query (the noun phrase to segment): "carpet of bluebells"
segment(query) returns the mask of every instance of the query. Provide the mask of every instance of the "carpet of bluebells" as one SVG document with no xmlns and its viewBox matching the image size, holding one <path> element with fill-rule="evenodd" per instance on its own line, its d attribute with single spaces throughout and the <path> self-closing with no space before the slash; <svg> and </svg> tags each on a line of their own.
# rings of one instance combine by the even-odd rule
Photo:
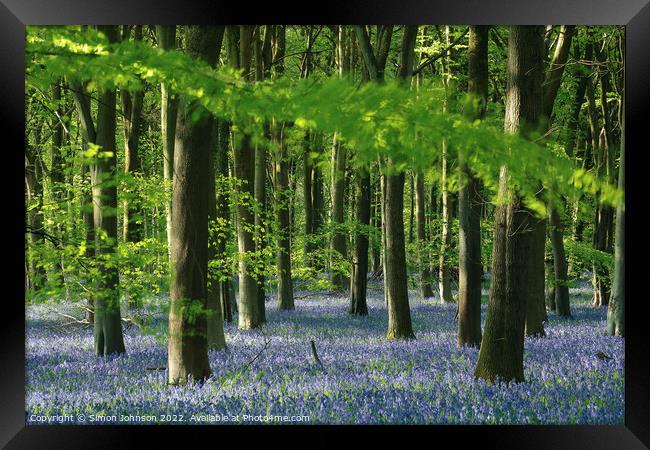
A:
<svg viewBox="0 0 650 450">
<path fill-rule="evenodd" d="M 354 317 L 347 315 L 348 298 L 312 292 L 296 300 L 296 311 L 278 311 L 271 299 L 267 305 L 267 324 L 259 331 L 238 331 L 235 324 L 225 324 L 228 352 L 211 351 L 209 357 L 213 374 L 206 383 L 183 386 L 167 386 L 165 370 L 149 370 L 166 366 L 167 349 L 164 336 L 132 326 L 125 327 L 126 356 L 98 358 L 94 356 L 92 328 L 81 325 L 65 325 L 61 311 L 74 312 L 74 304 L 29 305 L 27 309 L 26 416 L 27 424 L 54 422 L 87 424 L 144 423 L 280 423 L 288 417 L 291 423 L 358 424 L 392 423 L 443 424 L 622 424 L 624 420 L 624 339 L 604 335 L 606 311 L 589 306 L 591 292 L 588 286 L 571 289 L 573 320 L 559 318 L 550 312 L 546 338 L 526 338 L 524 362 L 526 382 L 490 385 L 472 378 L 479 350 L 455 348 L 455 304 L 441 304 L 433 299 L 421 300 L 414 291 L 409 295 L 416 341 L 388 342 L 385 338 L 387 314 L 382 291 L 375 286 L 369 290 L 369 317 Z M 322 365 L 314 360 L 309 342 L 313 339 Z M 165 329 L 164 314 L 160 314 L 160 329 Z M 601 351 L 612 359 L 596 357 Z"/>
</svg>

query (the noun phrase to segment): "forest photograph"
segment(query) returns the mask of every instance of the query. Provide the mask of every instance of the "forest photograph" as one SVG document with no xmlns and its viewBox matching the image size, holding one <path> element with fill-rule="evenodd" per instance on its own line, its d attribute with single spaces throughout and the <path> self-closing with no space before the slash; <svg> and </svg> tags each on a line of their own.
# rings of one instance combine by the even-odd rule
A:
<svg viewBox="0 0 650 450">
<path fill-rule="evenodd" d="M 625 419 L 625 26 L 557 25 L 103 25 L 27 26 L 25 36 L 25 421 L 27 425 L 157 425 L 452 424 L 485 425 L 624 425 Z"/>
</svg>

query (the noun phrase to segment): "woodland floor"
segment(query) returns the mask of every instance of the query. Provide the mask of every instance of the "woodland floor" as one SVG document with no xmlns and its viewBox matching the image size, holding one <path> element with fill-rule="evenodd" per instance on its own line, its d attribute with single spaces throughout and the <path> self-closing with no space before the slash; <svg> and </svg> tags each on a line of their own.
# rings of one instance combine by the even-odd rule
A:
<svg viewBox="0 0 650 450">
<path fill-rule="evenodd" d="M 164 334 L 167 326 L 162 313 L 145 334 L 133 324 L 125 327 L 126 356 L 98 358 L 93 355 L 92 328 L 86 325 L 63 325 L 69 319 L 53 312 L 55 304 L 27 306 L 26 417 L 28 425 L 52 422 L 93 424 L 138 423 L 224 423 L 226 418 L 242 423 L 284 423 L 266 416 L 287 416 L 290 423 L 364 424 L 368 423 L 489 424 L 622 424 L 624 420 L 624 339 L 604 335 L 606 310 L 590 307 L 591 289 L 587 286 L 571 290 L 573 320 L 560 319 L 550 312 L 546 338 L 526 338 L 524 360 L 526 383 L 488 385 L 472 377 L 479 350 L 455 348 L 455 304 L 443 305 L 431 299 L 421 300 L 414 291 L 409 294 L 416 341 L 386 342 L 387 314 L 381 289 L 369 289 L 369 317 L 358 318 L 347 315 L 347 297 L 319 294 L 297 299 L 295 312 L 277 311 L 274 300 L 267 303 L 267 323 L 261 331 L 240 332 L 234 324 L 225 324 L 228 352 L 211 351 L 209 357 L 213 374 L 204 385 L 167 386 L 165 370 L 149 370 L 166 366 L 167 349 Z M 57 310 L 79 315 L 78 306 L 58 303 Z M 309 340 L 314 339 L 322 367 L 314 361 Z M 612 359 L 598 359 L 597 352 L 603 352 Z"/>
</svg>

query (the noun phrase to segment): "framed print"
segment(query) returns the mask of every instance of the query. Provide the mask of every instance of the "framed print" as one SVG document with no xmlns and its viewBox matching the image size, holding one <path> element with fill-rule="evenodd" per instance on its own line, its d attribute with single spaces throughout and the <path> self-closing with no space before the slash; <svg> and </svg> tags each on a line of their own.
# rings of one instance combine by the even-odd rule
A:
<svg viewBox="0 0 650 450">
<path fill-rule="evenodd" d="M 2 0 L 2 112 L 8 168 L 6 205 L 9 243 L 18 242 L 19 264 L 7 258 L 9 289 L 4 327 L 1 443 L 9 448 L 123 446 L 125 439 L 147 443 L 149 430 L 189 443 L 198 434 L 247 434 L 354 432 L 370 438 L 388 433 L 442 433 L 459 442 L 478 440 L 490 448 L 648 448 L 648 353 L 641 265 L 624 263 L 647 248 L 642 212 L 644 127 L 650 95 L 648 45 L 650 7 L 645 0 L 582 2 L 420 2 L 330 3 L 312 13 L 297 7 L 216 2 L 47 2 Z"/>
</svg>

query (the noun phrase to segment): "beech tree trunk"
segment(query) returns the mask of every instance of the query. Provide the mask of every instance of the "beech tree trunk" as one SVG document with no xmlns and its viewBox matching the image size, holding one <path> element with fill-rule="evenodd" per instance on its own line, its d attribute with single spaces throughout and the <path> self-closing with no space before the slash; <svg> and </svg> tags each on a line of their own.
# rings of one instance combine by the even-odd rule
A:
<svg viewBox="0 0 650 450">
<path fill-rule="evenodd" d="M 136 175 L 142 173 L 139 155 L 139 141 L 142 129 L 142 124 L 143 120 L 142 115 L 144 96 L 144 90 L 132 92 L 121 90 L 120 95 L 123 117 L 123 130 L 125 149 L 124 173 Z M 123 223 L 123 237 L 125 241 L 132 242 L 137 242 L 143 240 L 143 226 L 142 221 L 137 220 L 137 210 L 129 200 L 125 198 L 124 202 Z M 134 38 L 137 42 L 142 40 L 142 25 L 137 25 L 134 31 Z M 128 35 L 125 30 L 125 35 L 122 39 L 128 39 Z M 129 26 L 123 26 L 128 30 Z"/>
<path fill-rule="evenodd" d="M 213 312 L 219 308 L 208 309 L 208 219 L 209 197 L 215 195 L 214 183 L 211 190 L 210 173 L 211 153 L 214 149 L 213 117 L 196 101 L 183 98 L 178 107 L 174 155 L 174 178 L 172 204 L 172 265 L 171 302 L 169 316 L 168 365 L 169 384 L 185 384 L 190 378 L 198 381 L 206 379 L 211 373 L 208 358 L 207 317 L 219 317 Z M 214 68 L 224 30 L 223 26 L 189 26 L 185 29 L 186 41 L 186 50 L 192 57 L 204 60 Z"/>
<path fill-rule="evenodd" d="M 114 183 L 117 167 L 117 153 L 115 136 L 116 130 L 116 91 L 110 90 L 99 93 L 96 143 L 102 151 L 112 153 L 104 157 L 97 158 L 91 169 L 93 173 L 93 206 L 96 256 L 102 257 L 99 262 L 101 274 L 97 281 L 94 300 L 94 331 L 95 351 L 98 356 L 125 353 L 120 312 L 119 275 L 116 262 L 118 233 L 117 224 L 117 188 Z M 105 33 L 111 42 L 116 42 L 118 31 L 116 26 L 103 26 L 98 28 Z"/>
<path fill-rule="evenodd" d="M 350 302 L 349 313 L 357 315 L 368 315 L 366 296 L 367 290 L 368 256 L 369 240 L 365 229 L 355 233 L 355 240 L 354 257 L 352 266 L 352 270 L 350 292 Z M 359 225 L 367 228 L 370 223 L 370 174 L 368 170 L 361 169 L 357 171 L 357 195 L 356 220 Z"/>
<path fill-rule="evenodd" d="M 397 173 L 390 159 L 386 166 L 387 172 L 385 179 L 386 188 L 385 199 L 385 230 L 386 238 L 385 261 L 385 287 L 388 306 L 388 339 L 405 339 L 416 338 L 412 329 L 408 293 L 405 251 L 405 242 L 403 216 L 403 201 L 405 172 Z M 397 77 L 403 82 L 410 79 L 413 69 L 414 49 L 418 26 L 405 26 L 400 49 L 400 65 Z"/>
<path fill-rule="evenodd" d="M 345 148 L 335 134 L 332 150 L 332 173 L 331 177 L 332 195 L 332 201 L 331 222 L 334 227 L 331 241 L 332 263 L 338 258 L 347 259 L 347 239 L 345 231 L 342 229 L 345 219 L 344 215 L 345 173 L 347 153 Z M 332 266 L 332 282 L 336 289 L 343 290 L 348 286 L 349 281 L 345 274 L 338 272 Z"/>
<path fill-rule="evenodd" d="M 256 328 L 264 323 L 264 314 L 260 307 L 257 278 L 255 274 L 255 265 L 250 256 L 256 251 L 253 228 L 255 224 L 255 215 L 249 204 L 255 197 L 255 150 L 251 141 L 251 136 L 245 133 L 237 132 L 234 155 L 234 170 L 237 181 L 237 189 L 240 200 L 236 206 L 239 259 L 239 303 L 238 307 L 239 317 L 239 328 L 244 330 Z M 253 26 L 239 26 L 239 64 L 248 80 L 251 76 L 251 54 Z M 229 27 L 229 33 L 233 27 Z M 242 203 L 243 199 L 247 204 Z"/>
<path fill-rule="evenodd" d="M 617 206 L 615 232 L 615 265 L 613 277 L 611 298 L 608 305 L 607 326 L 607 335 L 625 336 L 625 204 L 624 201 Z M 625 188 L 625 111 L 624 107 L 625 95 L 623 91 L 621 103 L 621 144 L 619 165 L 618 188 L 624 192 Z"/>
<path fill-rule="evenodd" d="M 427 254 L 426 247 L 427 236 L 426 229 L 425 191 L 423 174 L 417 173 L 415 181 L 416 223 L 419 254 L 420 274 L 420 295 L 424 298 L 430 298 L 434 296 L 431 281 L 431 273 L 429 261 L 425 256 Z"/>
<path fill-rule="evenodd" d="M 291 199 L 289 183 L 289 169 L 288 165 L 289 159 L 284 136 L 284 122 L 278 130 L 278 124 L 274 124 L 274 135 L 276 147 L 274 170 L 274 177 L 276 185 L 276 215 L 278 226 L 278 247 L 277 254 L 278 288 L 278 307 L 283 310 L 291 310 L 295 309 L 293 294 L 293 288 L 291 258 L 291 233 L 289 211 L 289 203 Z"/>
<path fill-rule="evenodd" d="M 366 230 L 370 224 L 371 210 L 371 181 L 369 168 L 357 168 L 354 173 L 357 181 L 356 214 L 356 222 L 365 229 L 356 231 L 354 238 L 354 253 L 351 274 L 350 297 L 350 304 L 349 313 L 359 315 L 367 315 L 367 283 L 369 238 Z M 370 67 L 367 78 L 364 74 L 363 82 L 371 81 L 382 83 L 384 79 L 384 72 L 387 54 L 393 30 L 391 26 L 380 26 L 376 38 L 376 51 L 372 48 L 366 28 L 362 26 L 354 26 L 354 38 L 350 34 L 350 41 L 356 42 L 355 49 L 360 48 L 364 67 Z"/>
<path fill-rule="evenodd" d="M 480 185 L 461 155 L 461 172 L 465 179 L 465 183 L 459 192 L 459 296 L 457 342 L 457 346 L 480 346 L 481 338 L 481 280 L 483 272 L 482 265 L 480 220 L 482 199 L 480 193 Z M 468 89 L 470 94 L 476 96 L 478 107 L 475 113 L 475 118 L 483 118 L 487 101 L 488 89 L 488 26 L 470 26 L 469 37 L 469 70 Z"/>
<path fill-rule="evenodd" d="M 82 163 L 81 170 L 82 178 L 88 179 L 88 185 L 83 187 L 81 202 L 81 207 L 85 231 L 86 250 L 84 255 L 87 261 L 93 261 L 95 257 L 95 236 L 92 197 L 93 172 L 88 165 Z M 82 134 L 82 148 L 84 151 L 88 150 L 88 144 L 96 142 L 96 133 L 93 119 L 92 118 L 90 104 L 90 98 L 85 92 L 84 86 L 80 83 L 76 82 L 68 82 L 73 93 L 73 98 L 77 112 L 79 116 Z M 89 291 L 87 301 L 88 307 L 86 318 L 90 323 L 94 323 L 94 300 L 92 291 Z M 85 274 L 85 282 L 89 285 L 95 284 L 91 274 Z"/>
<path fill-rule="evenodd" d="M 564 226 L 558 206 L 551 205 L 549 215 L 551 244 L 553 251 L 554 284 L 552 292 L 555 296 L 554 302 L 556 311 L 560 316 L 571 317 L 570 308 L 568 283 L 568 265 L 563 240 Z M 544 115 L 549 121 L 549 128 L 551 127 L 554 103 L 569 54 L 572 39 L 575 33 L 575 26 L 561 26 L 553 57 L 549 67 L 544 85 L 543 110 Z M 561 207 L 565 206 L 566 202 L 562 201 Z"/>
<path fill-rule="evenodd" d="M 220 119 L 216 119 L 217 135 L 216 175 L 222 180 L 229 179 L 228 160 L 228 154 L 230 130 L 230 125 L 226 120 Z M 227 279 L 219 281 L 219 297 L 223 320 L 233 322 L 233 312 L 236 311 L 236 303 L 234 299 L 234 295 L 232 283 L 232 279 Z M 219 221 L 226 230 L 223 231 L 227 233 L 231 226 L 229 200 L 229 195 L 222 186 L 218 191 L 216 200 L 217 216 Z M 217 237 L 215 257 L 224 262 L 228 257 L 226 250 L 227 237 Z M 222 266 L 222 270 L 227 268 Z"/>
<path fill-rule="evenodd" d="M 447 260 L 446 253 L 450 247 L 452 241 L 451 228 L 453 217 L 452 199 L 447 184 L 449 162 L 447 152 L 447 142 L 443 138 L 442 145 L 441 189 L 442 215 L 442 219 L 441 242 L 438 269 L 438 277 L 440 300 L 444 303 L 450 303 L 454 301 L 451 286 L 451 279 L 450 268 Z M 443 59 L 444 70 L 443 81 L 446 93 L 448 89 L 451 76 L 451 68 L 449 52 Z M 445 27 L 446 44 L 450 45 L 449 36 L 449 26 Z M 447 98 L 445 98 L 444 106 L 444 110 L 447 111 Z"/>
<path fill-rule="evenodd" d="M 530 259 L 537 254 L 533 250 L 535 239 L 534 214 L 524 206 L 517 195 L 513 195 L 513 199 L 507 203 L 498 205 L 496 209 L 492 272 L 492 280 L 485 327 L 474 377 L 484 379 L 490 383 L 498 379 L 505 381 L 524 381 L 523 361 L 524 335 L 527 302 L 530 292 L 528 285 L 532 279 L 531 266 L 536 263 Z M 542 90 L 544 51 L 543 26 L 510 26 L 508 53 L 508 85 L 504 128 L 507 133 L 521 133 L 525 136 L 536 126 L 542 111 Z M 499 183 L 499 199 L 505 199 L 509 189 L 507 166 L 502 166 Z M 543 259 L 540 265 L 543 271 Z"/>
<path fill-rule="evenodd" d="M 163 151 L 163 177 L 168 183 L 173 184 L 174 148 L 176 121 L 178 102 L 176 96 L 170 93 L 166 83 L 161 83 L 161 128 Z M 156 27 L 159 46 L 165 50 L 175 49 L 176 45 L 176 25 L 164 25 Z M 165 205 L 166 211 L 166 229 L 168 245 L 168 251 L 171 259 L 171 248 L 172 202 L 170 197 L 169 202 Z"/>
<path fill-rule="evenodd" d="M 208 275 L 207 288 L 207 298 L 206 303 L 208 312 L 207 317 L 207 339 L 208 349 L 225 350 L 226 345 L 223 327 L 223 310 L 222 306 L 224 302 L 221 299 L 221 289 L 222 283 L 214 277 Z M 215 164 L 213 152 L 211 150 L 208 154 L 208 182 L 207 186 L 208 196 L 208 226 L 213 227 L 219 222 L 219 218 L 215 180 Z M 213 260 L 220 257 L 218 240 L 213 238 L 208 231 L 208 251 L 207 256 L 208 264 Z M 212 121 L 213 127 L 216 125 L 214 118 Z M 214 127 L 212 133 L 218 132 Z M 214 144 L 214 136 L 210 143 Z M 221 34 L 223 37 L 223 30 Z"/>
</svg>

